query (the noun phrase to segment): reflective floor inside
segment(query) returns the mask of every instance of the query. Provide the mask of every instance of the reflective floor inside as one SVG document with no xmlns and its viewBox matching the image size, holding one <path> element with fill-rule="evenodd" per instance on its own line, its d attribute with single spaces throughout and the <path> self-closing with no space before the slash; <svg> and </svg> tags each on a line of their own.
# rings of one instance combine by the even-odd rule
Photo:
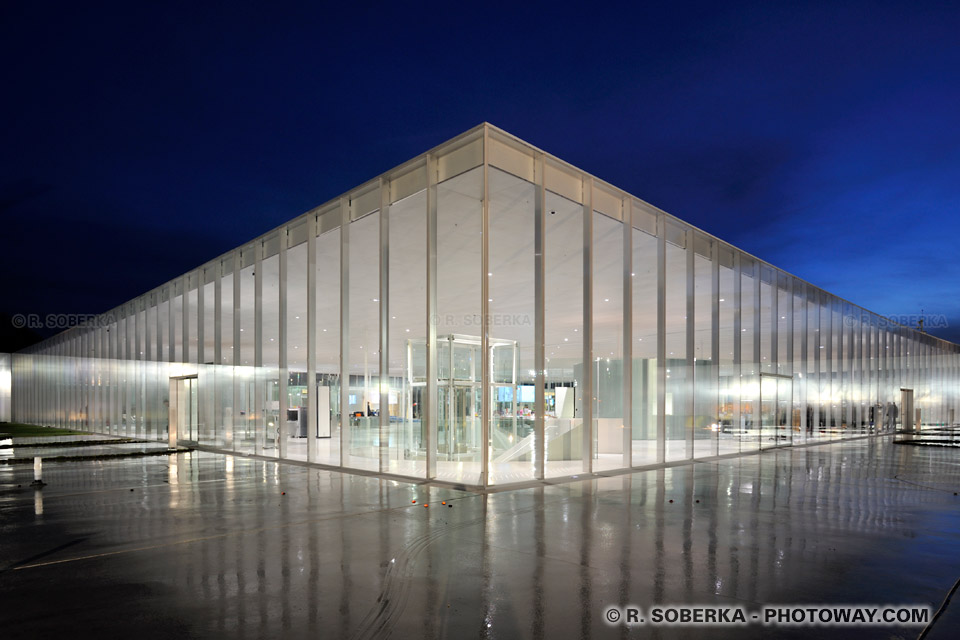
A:
<svg viewBox="0 0 960 640">
<path fill-rule="evenodd" d="M 802 433 L 798 430 L 787 437 L 762 436 L 756 431 L 733 434 L 721 433 L 694 440 L 691 445 L 684 440 L 668 440 L 664 442 L 665 460 L 669 463 L 688 459 L 688 446 L 692 446 L 695 458 L 704 458 L 802 444 L 865 436 L 873 432 L 868 430 L 848 431 L 821 428 Z M 464 461 L 444 458 L 441 454 L 437 460 L 436 479 L 443 482 L 471 486 L 480 486 L 480 461 Z M 490 468 L 490 485 L 506 485 L 512 483 L 524 483 L 536 477 L 533 458 L 521 461 L 493 462 Z M 340 437 L 336 433 L 333 437 L 316 439 L 314 461 L 319 464 L 336 467 L 341 466 Z M 262 454 L 267 457 L 283 457 L 304 462 L 309 460 L 306 438 L 288 437 L 285 454 L 281 455 L 273 444 L 263 449 Z M 426 462 L 422 459 L 398 459 L 390 457 L 388 473 L 413 479 L 425 477 Z M 583 473 L 583 463 L 581 459 L 551 460 L 545 460 L 545 477 L 550 478 L 565 478 Z M 657 442 L 653 440 L 633 440 L 632 445 L 632 467 L 657 465 Z M 599 453 L 594 457 L 593 468 L 596 472 L 619 471 L 625 467 L 623 454 L 619 453 Z M 371 446 L 363 456 L 349 456 L 349 467 L 376 473 L 379 467 L 378 450 Z M 236 449 L 241 452 L 254 453 L 256 448 L 251 438 L 249 445 Z M 221 450 L 224 445 L 220 444 L 213 447 Z"/>
<path fill-rule="evenodd" d="M 612 626 L 604 620 L 610 606 L 635 605 L 646 611 L 657 605 L 758 608 L 764 605 L 922 605 L 935 612 L 960 575 L 960 451 L 950 448 L 902 446 L 885 437 L 772 451 L 730 459 L 538 487 L 481 494 L 322 470 L 300 465 L 203 452 L 144 458 L 47 464 L 42 467 L 46 488 L 32 489 L 33 469 L 25 465 L 0 466 L 0 624 L 3 638 L 119 636 L 194 638 L 226 637 L 422 638 L 812 637 L 917 638 L 924 625 L 916 626 Z M 928 638 L 953 638 L 960 621 L 960 595 L 931 629 Z"/>
</svg>

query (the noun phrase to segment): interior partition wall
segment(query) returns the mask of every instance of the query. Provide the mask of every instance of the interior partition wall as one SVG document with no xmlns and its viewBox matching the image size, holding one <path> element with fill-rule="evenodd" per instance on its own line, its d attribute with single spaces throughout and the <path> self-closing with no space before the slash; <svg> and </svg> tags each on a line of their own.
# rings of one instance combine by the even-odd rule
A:
<svg viewBox="0 0 960 640">
<path fill-rule="evenodd" d="M 901 424 L 900 389 L 911 389 L 924 426 L 953 423 L 960 398 L 960 347 L 877 316 L 770 265 L 486 123 L 131 301 L 11 357 L 9 380 L 13 420 L 163 441 L 170 436 L 172 389 L 188 388 L 193 428 L 176 432 L 180 444 L 394 476 L 484 486 L 577 476 L 889 432 Z"/>
</svg>

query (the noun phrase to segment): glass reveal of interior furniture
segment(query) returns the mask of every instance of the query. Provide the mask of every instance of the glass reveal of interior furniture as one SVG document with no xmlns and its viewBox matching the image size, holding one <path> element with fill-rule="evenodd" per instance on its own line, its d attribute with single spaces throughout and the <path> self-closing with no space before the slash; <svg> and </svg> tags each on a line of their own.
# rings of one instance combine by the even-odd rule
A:
<svg viewBox="0 0 960 640">
<path fill-rule="evenodd" d="M 0 360 L 0 416 L 4 413 L 8 378 L 12 420 L 182 443 L 245 455 L 297 460 L 340 469 L 481 487 L 590 474 L 886 433 L 899 426 L 953 423 L 960 400 L 960 346 L 891 321 L 803 281 L 489 124 L 483 124 L 82 325 Z"/>
</svg>

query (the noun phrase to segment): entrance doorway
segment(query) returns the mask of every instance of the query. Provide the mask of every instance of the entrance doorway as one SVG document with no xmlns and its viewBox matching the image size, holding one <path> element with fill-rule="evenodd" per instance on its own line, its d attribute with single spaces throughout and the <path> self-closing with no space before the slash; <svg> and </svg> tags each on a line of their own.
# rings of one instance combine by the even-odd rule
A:
<svg viewBox="0 0 960 640">
<path fill-rule="evenodd" d="M 761 448 L 768 448 L 785 445 L 790 445 L 792 440 L 791 414 L 793 380 L 791 376 L 768 373 L 761 373 L 761 397 L 760 444 Z"/>
<path fill-rule="evenodd" d="M 197 444 L 199 436 L 198 381 L 197 376 L 170 378 L 171 392 L 170 397 L 174 400 L 170 404 L 170 434 L 170 444 L 174 446 L 181 443 L 186 444 Z"/>
<path fill-rule="evenodd" d="M 905 432 L 919 431 L 920 427 L 915 418 L 914 409 L 914 394 L 913 389 L 909 389 L 901 388 L 901 412 L 902 430 Z"/>
<path fill-rule="evenodd" d="M 481 399 L 480 384 L 453 382 L 438 387 L 438 424 L 437 447 L 440 460 L 478 460 L 479 443 L 479 412 Z"/>
</svg>

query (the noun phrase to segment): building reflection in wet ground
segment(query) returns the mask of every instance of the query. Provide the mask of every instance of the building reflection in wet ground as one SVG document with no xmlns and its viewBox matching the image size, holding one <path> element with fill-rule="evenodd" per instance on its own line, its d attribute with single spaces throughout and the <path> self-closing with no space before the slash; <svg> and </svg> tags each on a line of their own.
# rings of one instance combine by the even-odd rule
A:
<svg viewBox="0 0 960 640">
<path fill-rule="evenodd" d="M 204 452 L 117 461 L 52 464 L 45 467 L 46 489 L 28 489 L 30 469 L 0 468 L 0 621 L 6 637 L 116 633 L 187 637 L 285 637 L 317 634 L 323 637 L 487 637 L 532 638 L 645 636 L 658 637 L 806 637 L 810 628 L 610 627 L 602 616 L 609 605 L 700 605 L 756 608 L 764 604 L 916 604 L 937 607 L 958 576 L 960 461 L 953 450 L 898 446 L 885 438 L 805 448 L 540 487 L 480 494 Z M 918 628 L 817 628 L 818 635 L 839 637 L 916 636 Z"/>
</svg>

